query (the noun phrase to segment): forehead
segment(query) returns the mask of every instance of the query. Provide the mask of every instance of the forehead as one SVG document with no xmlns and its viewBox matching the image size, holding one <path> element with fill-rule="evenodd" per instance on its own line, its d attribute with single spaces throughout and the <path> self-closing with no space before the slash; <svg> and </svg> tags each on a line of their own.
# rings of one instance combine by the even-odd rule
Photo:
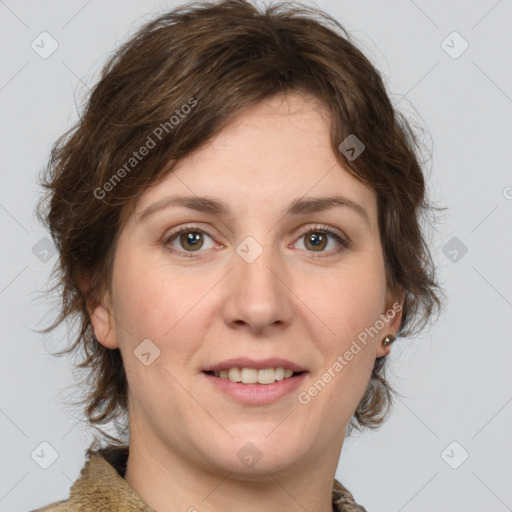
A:
<svg viewBox="0 0 512 512">
<path fill-rule="evenodd" d="M 330 117 L 328 110 L 313 97 L 294 94 L 273 97 L 249 108 L 238 115 L 204 147 L 179 161 L 171 171 L 138 198 L 134 214 L 139 215 L 153 203 L 171 195 L 203 196 L 207 195 L 219 198 L 237 213 L 268 210 L 275 205 L 281 211 L 295 199 L 339 194 L 358 203 L 370 213 L 376 208 L 374 192 L 351 175 L 336 157 L 331 146 Z"/>
</svg>

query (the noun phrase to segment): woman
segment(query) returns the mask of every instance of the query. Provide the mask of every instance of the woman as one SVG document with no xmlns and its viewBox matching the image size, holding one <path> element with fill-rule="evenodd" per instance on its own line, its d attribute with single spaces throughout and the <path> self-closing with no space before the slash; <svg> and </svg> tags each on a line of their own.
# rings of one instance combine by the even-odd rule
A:
<svg viewBox="0 0 512 512">
<path fill-rule="evenodd" d="M 118 440 L 99 430 L 108 447 L 96 440 L 87 451 L 88 459 L 68 498 L 39 510 L 124 510 L 365 511 L 335 476 L 344 439 L 352 429 L 376 428 L 386 419 L 393 394 L 383 372 L 394 338 L 420 330 L 441 303 L 430 256 L 420 226 L 421 214 L 429 208 L 415 139 L 406 121 L 393 108 L 379 74 L 336 21 L 317 9 L 277 3 L 261 12 L 245 0 L 185 4 L 147 24 L 110 58 L 77 126 L 55 143 L 44 182 L 48 192 L 38 210 L 59 248 L 62 312 L 49 331 L 69 317 L 79 319 L 81 330 L 67 352 L 83 348 L 87 356 L 80 365 L 90 371 L 85 411 L 92 427 L 115 420 L 125 427 Z"/>
</svg>

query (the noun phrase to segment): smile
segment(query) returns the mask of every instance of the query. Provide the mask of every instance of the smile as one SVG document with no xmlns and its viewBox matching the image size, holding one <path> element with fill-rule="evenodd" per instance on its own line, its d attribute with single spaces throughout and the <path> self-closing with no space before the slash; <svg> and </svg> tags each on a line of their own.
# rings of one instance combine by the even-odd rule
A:
<svg viewBox="0 0 512 512">
<path fill-rule="evenodd" d="M 230 380 L 231 382 L 247 384 L 259 384 L 268 385 L 278 381 L 290 378 L 295 374 L 296 375 L 303 372 L 293 372 L 293 370 L 281 367 L 260 369 L 250 368 L 243 368 L 233 367 L 228 370 L 224 370 L 208 372 L 207 373 L 216 377 Z"/>
<path fill-rule="evenodd" d="M 244 378 L 249 379 L 255 382 L 232 381 L 228 374 L 233 370 L 239 370 L 231 368 L 229 371 L 224 370 L 223 377 L 220 376 L 220 372 L 208 371 L 203 372 L 204 377 L 210 382 L 214 389 L 242 404 L 251 405 L 264 405 L 273 403 L 286 396 L 291 394 L 299 388 L 304 381 L 308 373 L 307 371 L 294 373 L 288 377 L 284 377 L 280 380 L 276 380 L 276 371 L 279 378 L 281 373 L 279 368 L 257 370 L 249 368 L 244 368 L 240 369 L 240 379 Z M 267 383 L 263 384 L 258 381 L 254 381 L 256 374 L 259 378 L 259 371 L 263 371 L 262 380 L 267 379 Z M 243 370 L 249 370 L 247 373 Z M 215 373 L 219 373 L 218 377 Z M 270 378 L 274 379 L 270 382 Z M 289 374 L 291 370 L 286 373 Z"/>
</svg>

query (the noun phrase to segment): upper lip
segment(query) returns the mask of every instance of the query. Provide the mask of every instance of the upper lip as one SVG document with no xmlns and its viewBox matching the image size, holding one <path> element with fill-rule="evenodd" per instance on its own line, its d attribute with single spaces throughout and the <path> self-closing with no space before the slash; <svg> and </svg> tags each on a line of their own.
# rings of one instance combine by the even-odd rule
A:
<svg viewBox="0 0 512 512">
<path fill-rule="evenodd" d="M 241 358 L 233 358 L 204 368 L 203 371 L 213 371 L 228 370 L 235 367 L 240 368 L 247 368 L 262 369 L 283 367 L 283 368 L 291 370 L 295 372 L 302 372 L 307 370 L 297 364 L 282 358 L 270 358 L 258 360 L 243 357 Z"/>
</svg>

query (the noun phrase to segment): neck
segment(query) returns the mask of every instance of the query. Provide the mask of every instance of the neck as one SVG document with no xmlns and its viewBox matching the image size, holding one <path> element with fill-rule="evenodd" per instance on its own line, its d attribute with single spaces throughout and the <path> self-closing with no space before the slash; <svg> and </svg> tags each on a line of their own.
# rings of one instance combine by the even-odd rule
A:
<svg viewBox="0 0 512 512">
<path fill-rule="evenodd" d="M 260 471 L 257 476 L 226 471 L 222 473 L 165 448 L 149 442 L 146 438 L 140 439 L 132 432 L 126 472 L 124 478 L 147 504 L 160 512 L 168 512 L 179 510 L 208 512 L 240 509 L 246 512 L 260 512 L 264 510 L 285 510 L 291 512 L 332 512 L 332 487 L 340 452 L 327 454 L 318 459 L 277 472 Z"/>
</svg>

